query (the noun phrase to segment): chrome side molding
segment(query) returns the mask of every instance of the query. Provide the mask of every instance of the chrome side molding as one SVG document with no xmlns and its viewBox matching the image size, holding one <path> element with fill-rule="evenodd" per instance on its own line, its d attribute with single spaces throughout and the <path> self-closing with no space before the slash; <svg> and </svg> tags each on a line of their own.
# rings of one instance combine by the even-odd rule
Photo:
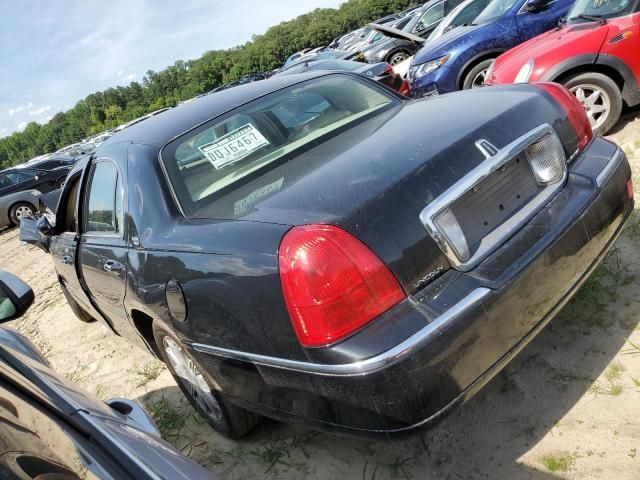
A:
<svg viewBox="0 0 640 480">
<path fill-rule="evenodd" d="M 392 365 L 412 355 L 426 344 L 432 335 L 438 335 L 441 328 L 481 302 L 490 294 L 491 290 L 487 288 L 482 287 L 474 290 L 465 297 L 423 328 L 396 346 L 384 352 L 364 360 L 346 364 L 320 364 L 244 352 L 198 343 L 190 342 L 186 343 L 197 352 L 270 367 L 328 376 L 358 376 L 376 372 Z"/>
</svg>

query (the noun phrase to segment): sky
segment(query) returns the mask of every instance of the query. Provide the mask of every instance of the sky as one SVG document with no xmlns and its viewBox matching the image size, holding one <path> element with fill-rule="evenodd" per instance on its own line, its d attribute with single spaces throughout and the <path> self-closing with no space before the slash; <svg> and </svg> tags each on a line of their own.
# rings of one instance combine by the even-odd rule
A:
<svg viewBox="0 0 640 480">
<path fill-rule="evenodd" d="M 196 59 L 208 50 L 221 49 L 243 44 L 255 34 L 264 33 L 269 27 L 319 7 L 337 7 L 343 0 L 103 0 L 18 0 L 0 0 L 0 138 L 21 130 L 31 121 L 46 123 L 55 113 L 69 109 L 79 100 L 96 91 L 141 80 L 147 70 L 159 71 L 179 60 Z"/>
</svg>

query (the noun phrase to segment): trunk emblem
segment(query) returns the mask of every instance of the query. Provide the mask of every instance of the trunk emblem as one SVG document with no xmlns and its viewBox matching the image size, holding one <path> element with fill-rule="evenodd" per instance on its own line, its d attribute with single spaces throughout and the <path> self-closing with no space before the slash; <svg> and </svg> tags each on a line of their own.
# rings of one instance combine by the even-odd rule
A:
<svg viewBox="0 0 640 480">
<path fill-rule="evenodd" d="M 485 157 L 485 159 L 489 159 L 493 157 L 499 153 L 499 149 L 492 144 L 488 141 L 484 139 L 481 139 L 475 142 L 476 146 Z"/>
</svg>

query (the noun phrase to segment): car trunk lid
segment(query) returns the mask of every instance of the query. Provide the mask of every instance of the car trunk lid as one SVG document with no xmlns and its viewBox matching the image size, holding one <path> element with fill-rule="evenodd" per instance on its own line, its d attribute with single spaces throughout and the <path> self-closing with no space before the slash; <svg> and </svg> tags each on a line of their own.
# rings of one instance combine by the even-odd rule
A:
<svg viewBox="0 0 640 480">
<path fill-rule="evenodd" d="M 343 132 L 237 188 L 214 203 L 201 214 L 209 218 L 230 218 L 290 225 L 311 224 L 333 224 L 347 230 L 368 245 L 389 267 L 409 294 L 414 292 L 451 266 L 420 219 L 421 212 L 470 171 L 487 160 L 475 143 L 483 139 L 499 149 L 544 123 L 553 124 L 569 155 L 575 149 L 572 130 L 563 111 L 538 88 L 527 85 L 486 88 L 433 99 L 406 102 Z M 459 207 L 466 217 L 473 219 L 475 213 L 495 218 L 500 212 L 484 212 L 486 208 L 499 208 L 500 185 L 494 186 L 496 198 L 486 197 L 478 206 L 472 201 Z M 528 188 L 527 178 L 519 183 L 506 182 L 516 196 L 518 188 Z"/>
</svg>

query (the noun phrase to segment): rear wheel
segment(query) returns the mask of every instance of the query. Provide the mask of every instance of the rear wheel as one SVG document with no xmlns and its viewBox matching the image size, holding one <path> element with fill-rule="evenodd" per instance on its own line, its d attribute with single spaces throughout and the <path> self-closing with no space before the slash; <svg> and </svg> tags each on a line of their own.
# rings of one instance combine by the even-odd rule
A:
<svg viewBox="0 0 640 480">
<path fill-rule="evenodd" d="M 58 179 L 55 184 L 55 189 L 59 189 L 63 187 L 65 183 L 66 177 L 62 177 Z"/>
<path fill-rule="evenodd" d="M 569 77 L 562 82 L 567 89 L 574 94 L 583 106 L 589 119 L 594 134 L 599 135 L 604 135 L 616 124 L 620 116 L 622 109 L 622 98 L 620 90 L 616 83 L 609 77 L 603 74 L 592 72 L 582 73 Z"/>
<path fill-rule="evenodd" d="M 484 86 L 484 82 L 488 71 L 492 63 L 495 59 L 491 58 L 491 59 L 484 60 L 475 65 L 466 75 L 464 79 L 462 88 L 467 89 L 476 88 Z"/>
<path fill-rule="evenodd" d="M 213 386 L 211 382 L 202 372 L 201 368 L 181 344 L 175 335 L 166 328 L 153 322 L 153 335 L 161 355 L 162 359 L 170 371 L 179 387 L 199 413 L 216 431 L 230 438 L 240 438 L 250 431 L 261 421 L 262 417 L 254 413 L 236 406 L 231 403 Z"/>
<path fill-rule="evenodd" d="M 28 203 L 24 202 L 19 202 L 12 206 L 9 212 L 9 216 L 11 221 L 14 225 L 19 225 L 22 218 L 27 218 L 35 214 L 35 210 L 33 206 Z"/>
<path fill-rule="evenodd" d="M 387 62 L 393 66 L 397 65 L 409 58 L 409 54 L 407 52 L 401 51 L 393 54 L 389 56 Z"/>
</svg>

